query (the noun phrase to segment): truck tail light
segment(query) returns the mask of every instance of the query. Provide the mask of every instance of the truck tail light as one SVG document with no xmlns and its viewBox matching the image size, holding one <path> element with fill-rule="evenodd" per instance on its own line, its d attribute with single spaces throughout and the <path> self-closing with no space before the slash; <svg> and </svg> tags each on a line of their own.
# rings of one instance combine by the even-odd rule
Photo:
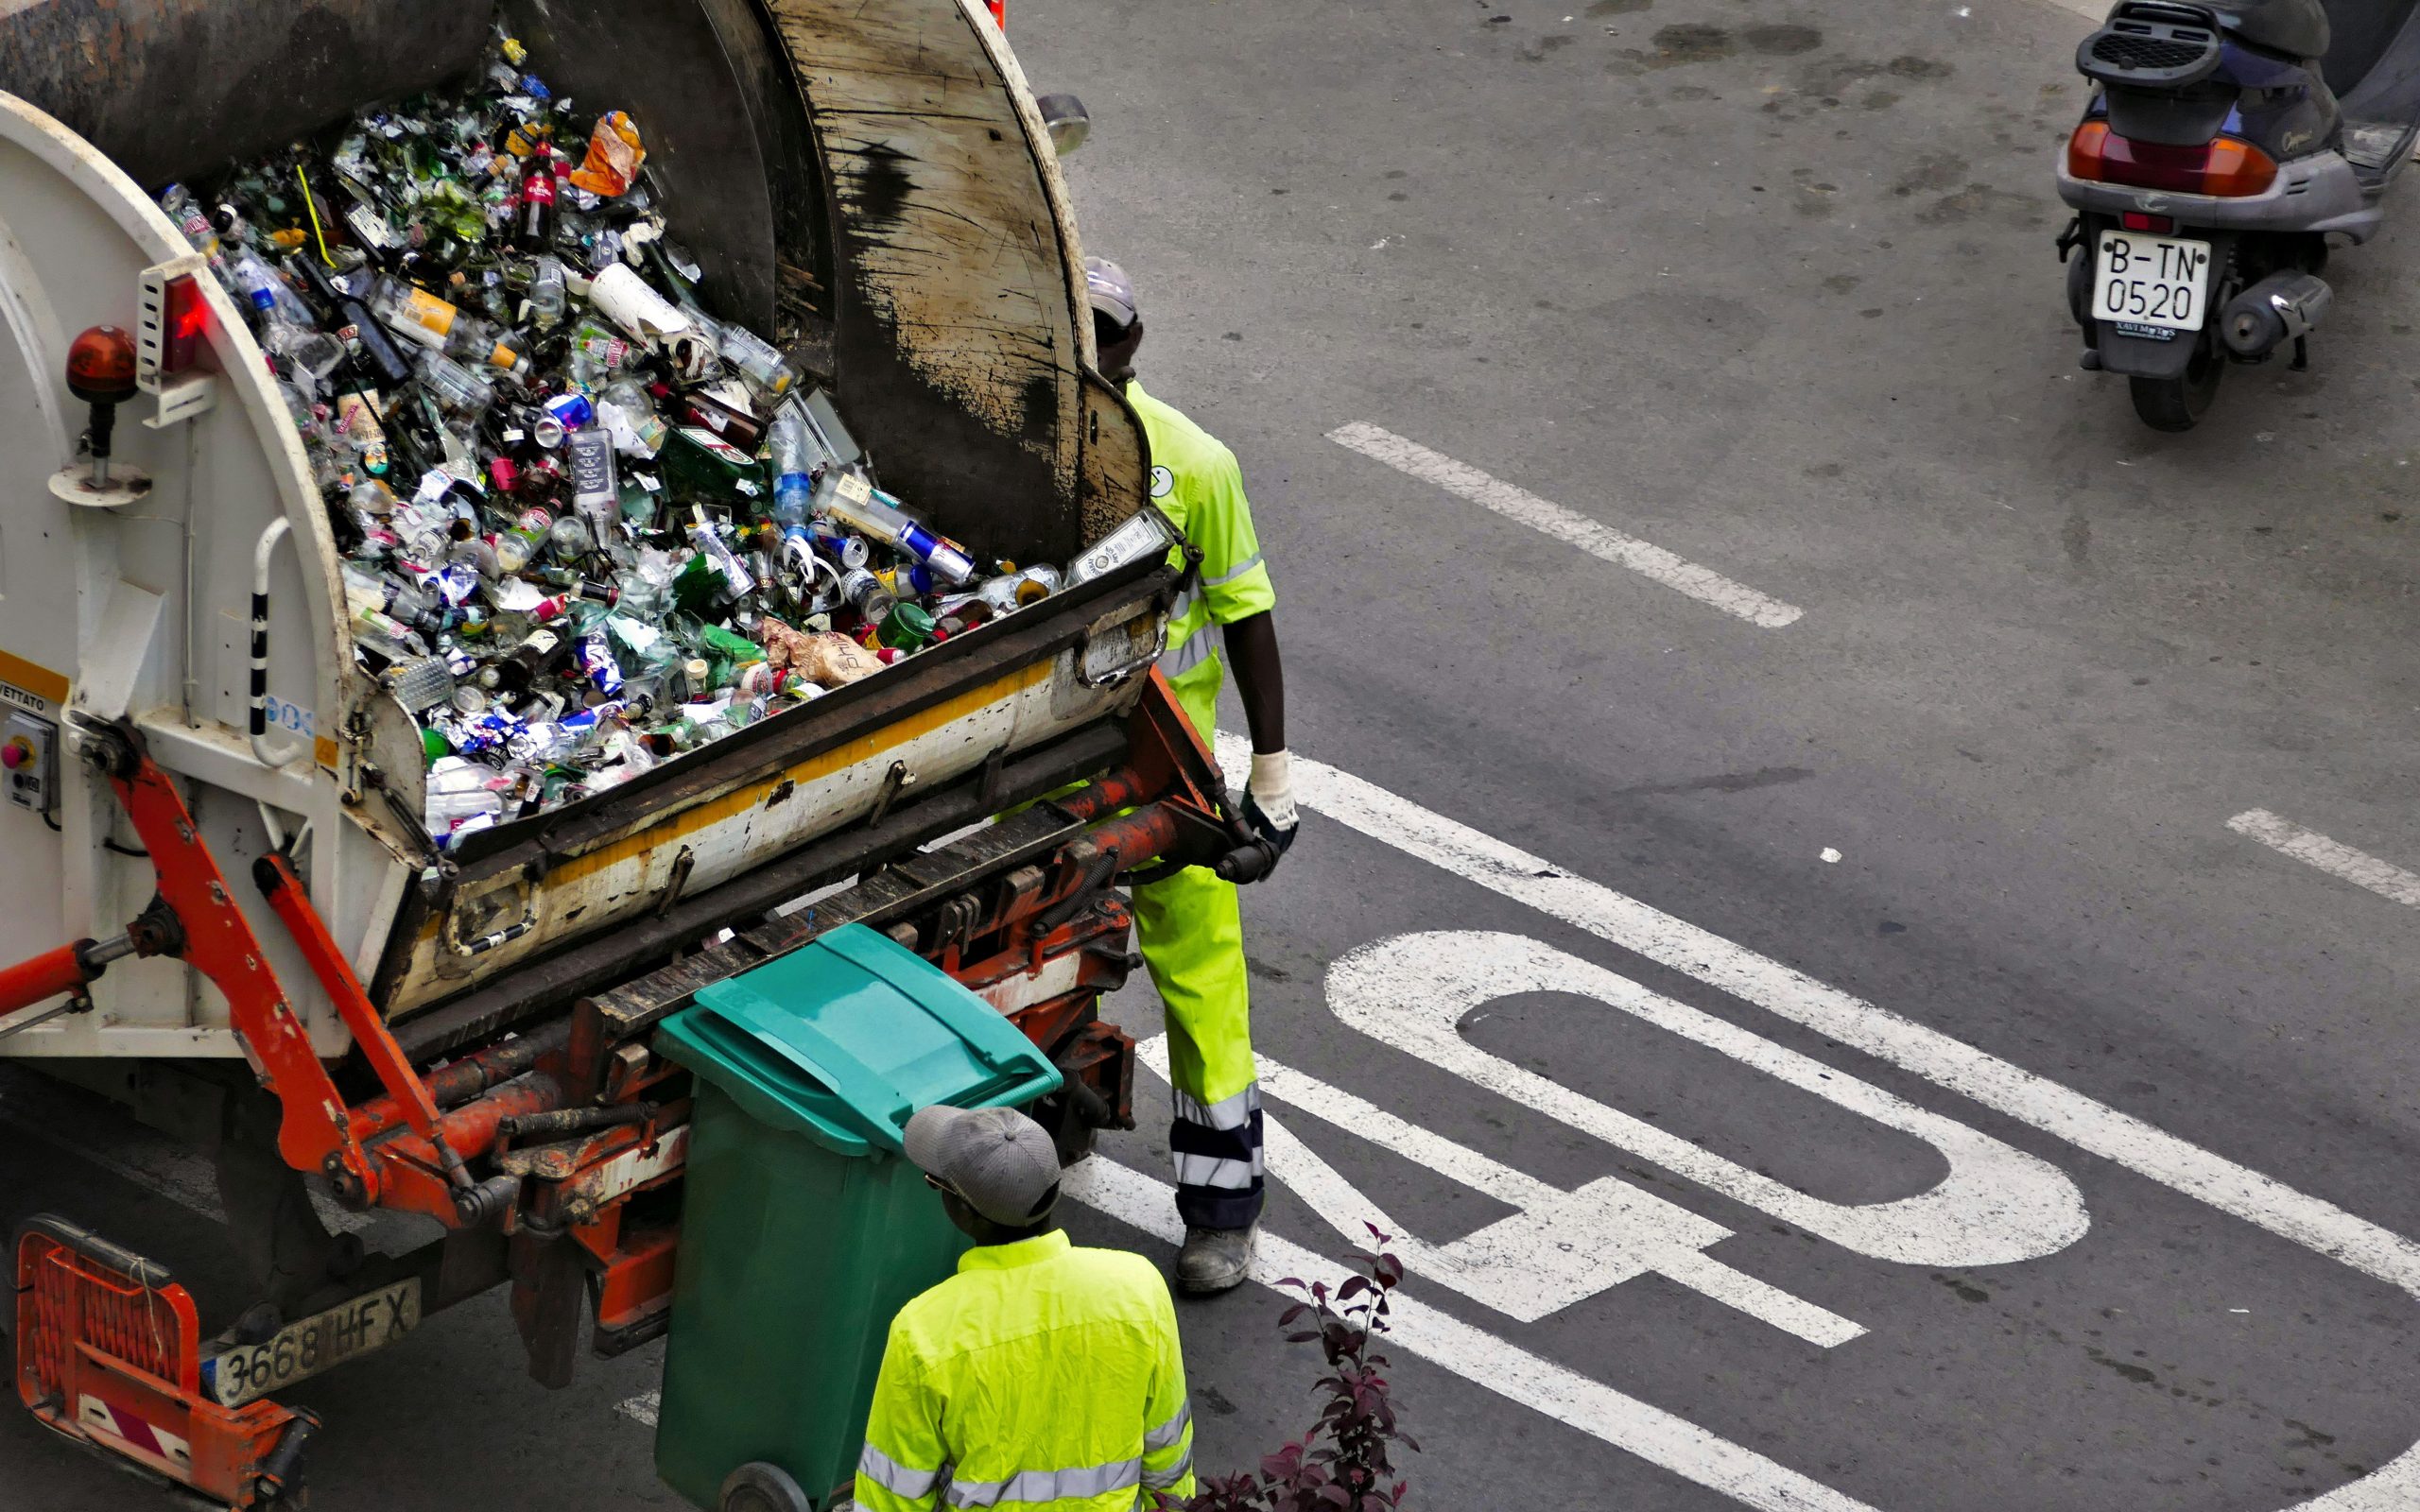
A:
<svg viewBox="0 0 2420 1512">
<path fill-rule="evenodd" d="M 2078 127 L 2066 148 L 2067 172 L 2076 179 L 2206 196 L 2238 198 L 2261 194 L 2275 181 L 2277 163 L 2258 147 L 2236 138 L 2221 136 L 2193 146 L 2143 142 L 2117 135 L 2103 120 L 2087 120 Z"/>
</svg>

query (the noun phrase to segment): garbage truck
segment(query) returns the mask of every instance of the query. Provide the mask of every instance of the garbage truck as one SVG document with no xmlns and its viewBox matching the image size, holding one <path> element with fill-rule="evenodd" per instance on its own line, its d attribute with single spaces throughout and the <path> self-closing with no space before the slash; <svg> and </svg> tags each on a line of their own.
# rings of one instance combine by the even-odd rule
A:
<svg viewBox="0 0 2420 1512">
<path fill-rule="evenodd" d="M 769 337 L 838 402 L 890 487 L 982 556 L 1070 563 L 1063 591 L 560 808 L 438 845 L 423 810 L 428 753 L 409 709 L 355 660 L 331 518 L 259 346 L 158 192 L 476 68 L 498 14 L 489 0 L 26 0 L 0 10 L 0 1058 L 109 1099 L 214 1160 L 245 1291 L 197 1297 L 130 1233 L 101 1233 L 75 1213 L 11 1214 L 9 1330 L 22 1404 L 64 1437 L 229 1508 L 291 1503 L 316 1418 L 278 1400 L 295 1383 L 396 1340 L 427 1314 L 504 1285 L 535 1378 L 561 1386 L 585 1349 L 613 1356 L 666 1332 L 694 1099 L 655 1031 L 701 994 L 847 929 L 873 929 L 977 995 L 1035 1047 L 1057 1090 L 1033 1108 L 1072 1160 L 1098 1127 L 1131 1126 L 1132 1040 L 1098 1011 L 1133 965 L 1122 882 L 1188 863 L 1251 882 L 1276 859 L 1232 810 L 1215 763 L 1153 669 L 1193 555 L 1149 502 L 1150 463 L 1137 417 L 1095 368 L 1077 232 L 1046 119 L 991 8 L 972 0 L 506 0 L 500 14 L 560 90 L 638 120 L 707 307 Z M 321 1222 L 313 1202 L 432 1219 L 438 1238 L 398 1255 Z"/>
</svg>

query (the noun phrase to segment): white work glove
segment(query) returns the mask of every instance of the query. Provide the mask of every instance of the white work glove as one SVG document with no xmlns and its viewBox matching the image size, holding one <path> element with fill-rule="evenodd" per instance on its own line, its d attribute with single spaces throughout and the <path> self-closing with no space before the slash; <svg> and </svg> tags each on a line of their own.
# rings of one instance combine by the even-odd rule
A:
<svg viewBox="0 0 2420 1512">
<path fill-rule="evenodd" d="M 1283 751 L 1253 754 L 1244 806 L 1244 818 L 1282 854 L 1290 847 L 1299 830 L 1299 817 L 1291 789 L 1289 753 Z"/>
</svg>

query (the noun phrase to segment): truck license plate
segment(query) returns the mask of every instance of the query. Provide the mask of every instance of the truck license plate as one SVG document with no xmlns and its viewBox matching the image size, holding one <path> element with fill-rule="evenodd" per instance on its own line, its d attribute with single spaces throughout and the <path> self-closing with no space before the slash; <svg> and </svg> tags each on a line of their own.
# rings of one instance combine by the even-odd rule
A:
<svg viewBox="0 0 2420 1512">
<path fill-rule="evenodd" d="M 2212 244 L 2199 240 L 2157 237 L 2119 232 L 2104 232 L 2100 236 L 2093 312 L 2100 319 L 2185 331 L 2199 331 L 2205 321 L 2204 296 L 2209 281 Z"/>
<path fill-rule="evenodd" d="M 288 1324 L 265 1342 L 226 1350 L 205 1365 L 203 1386 L 221 1404 L 233 1408 L 394 1342 L 420 1322 L 421 1279 L 413 1277 L 366 1294 L 316 1315 Z"/>
</svg>

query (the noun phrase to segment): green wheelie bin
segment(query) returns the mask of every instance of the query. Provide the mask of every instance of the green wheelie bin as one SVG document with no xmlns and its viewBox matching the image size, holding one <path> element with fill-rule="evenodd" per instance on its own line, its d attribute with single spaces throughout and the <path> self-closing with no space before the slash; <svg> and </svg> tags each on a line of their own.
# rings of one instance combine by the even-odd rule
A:
<svg viewBox="0 0 2420 1512">
<path fill-rule="evenodd" d="M 751 972 L 707 988 L 657 1031 L 656 1048 L 695 1074 L 695 1108 L 656 1443 L 658 1474 L 697 1506 L 750 1512 L 793 1512 L 793 1485 L 821 1512 L 854 1473 L 889 1325 L 902 1304 L 951 1274 L 967 1243 L 903 1152 L 903 1128 L 914 1110 L 936 1102 L 968 1108 L 1024 1104 L 1056 1090 L 1062 1077 L 1043 1054 L 994 1009 L 926 961 L 864 924 L 850 924 Z"/>
</svg>

